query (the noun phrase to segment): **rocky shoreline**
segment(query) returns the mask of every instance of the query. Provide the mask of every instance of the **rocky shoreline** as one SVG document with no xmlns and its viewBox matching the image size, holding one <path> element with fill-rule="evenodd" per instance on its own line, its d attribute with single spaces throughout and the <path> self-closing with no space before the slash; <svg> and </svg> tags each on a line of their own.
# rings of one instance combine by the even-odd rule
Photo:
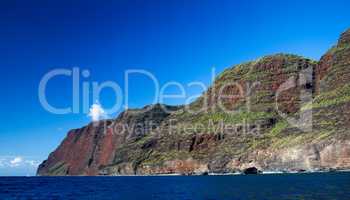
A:
<svg viewBox="0 0 350 200">
<path fill-rule="evenodd" d="M 350 173 L 350 169 L 330 169 L 328 170 L 315 170 L 309 171 L 305 170 L 297 171 L 259 171 L 259 173 L 254 174 L 256 175 L 266 175 L 285 174 L 303 174 L 322 173 Z M 134 175 L 112 175 L 114 174 L 108 175 L 101 175 L 104 176 L 131 176 L 131 177 L 135 176 L 135 177 L 139 176 L 143 177 L 152 176 L 226 176 L 245 175 L 251 175 L 255 173 L 250 174 L 246 174 L 243 172 L 234 172 L 232 173 L 210 173 L 194 174 L 196 173 L 190 174 L 171 173 L 169 174 L 154 174 Z"/>
</svg>

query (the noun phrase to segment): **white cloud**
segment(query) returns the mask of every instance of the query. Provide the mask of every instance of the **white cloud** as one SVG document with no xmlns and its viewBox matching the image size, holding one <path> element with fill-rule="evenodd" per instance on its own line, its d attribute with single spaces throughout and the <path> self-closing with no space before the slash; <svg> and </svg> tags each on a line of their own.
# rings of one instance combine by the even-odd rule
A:
<svg viewBox="0 0 350 200">
<path fill-rule="evenodd" d="M 41 163 L 39 161 L 31 160 L 26 160 L 25 163 L 30 165 L 31 166 L 36 167 Z"/>
<path fill-rule="evenodd" d="M 104 110 L 100 104 L 98 103 L 93 104 L 90 108 L 90 110 L 88 116 L 90 116 L 92 121 L 95 122 L 101 119 L 106 118 L 107 115 L 106 114 Z"/>
<path fill-rule="evenodd" d="M 13 167 L 17 167 L 18 166 L 23 162 L 23 158 L 18 156 L 19 157 L 16 157 L 11 160 L 10 161 L 10 165 Z"/>
<path fill-rule="evenodd" d="M 20 156 L 0 156 L 0 168 L 16 168 L 20 167 L 29 168 L 36 168 L 40 163 L 40 162 L 36 160 L 30 159 Z"/>
</svg>

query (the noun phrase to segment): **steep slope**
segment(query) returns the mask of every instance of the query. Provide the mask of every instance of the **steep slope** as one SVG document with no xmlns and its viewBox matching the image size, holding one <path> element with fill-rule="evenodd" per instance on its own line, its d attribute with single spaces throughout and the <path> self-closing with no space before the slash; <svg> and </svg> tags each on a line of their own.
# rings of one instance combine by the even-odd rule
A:
<svg viewBox="0 0 350 200">
<path fill-rule="evenodd" d="M 240 171 L 253 166 L 261 170 L 277 170 L 286 171 L 340 169 L 350 169 L 350 29 L 342 34 L 337 44 L 322 57 L 319 62 L 294 55 L 280 54 L 264 57 L 258 60 L 234 66 L 226 70 L 218 76 L 212 87 L 192 104 L 180 107 L 171 107 L 160 105 L 150 106 L 136 112 L 127 111 L 114 120 L 110 120 L 95 126 L 91 124 L 84 128 L 71 131 L 56 151 L 50 154 L 49 158 L 40 165 L 38 171 L 38 175 L 50 175 L 143 174 L 176 173 L 191 174 L 195 173 L 216 172 L 222 173 Z M 119 124 L 134 125 L 141 124 L 141 129 L 122 131 Z M 146 126 L 150 121 L 152 126 Z"/>
<path fill-rule="evenodd" d="M 98 174 L 100 168 L 113 163 L 116 151 L 114 150 L 128 142 L 135 142 L 139 140 L 147 134 L 147 132 L 160 124 L 169 114 L 169 113 L 164 110 L 172 111 L 178 109 L 178 107 L 172 106 L 154 105 L 156 106 L 147 106 L 142 109 L 136 109 L 128 110 L 120 114 L 118 118 L 114 120 L 101 121 L 97 123 L 91 123 L 85 127 L 78 129 L 71 130 L 58 148 L 54 152 L 50 154 L 48 159 L 41 164 L 38 169 L 38 174 L 43 175 L 94 175 Z"/>
</svg>

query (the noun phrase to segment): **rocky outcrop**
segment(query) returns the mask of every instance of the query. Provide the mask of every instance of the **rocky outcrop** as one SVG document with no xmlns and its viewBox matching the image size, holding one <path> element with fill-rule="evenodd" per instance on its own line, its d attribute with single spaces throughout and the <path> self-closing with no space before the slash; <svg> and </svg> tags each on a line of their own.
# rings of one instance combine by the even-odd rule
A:
<svg viewBox="0 0 350 200">
<path fill-rule="evenodd" d="M 234 170 L 238 170 L 255 167 L 264 171 L 308 171 L 338 169 L 349 169 L 350 163 L 349 155 L 350 151 L 350 140 L 345 141 L 324 141 L 319 143 L 303 145 L 299 145 L 289 148 L 274 150 L 258 150 L 253 152 L 246 157 L 240 160 L 232 160 L 227 167 Z"/>
<path fill-rule="evenodd" d="M 38 169 L 38 174 L 43 175 L 95 175 L 99 173 L 101 167 L 106 166 L 114 162 L 117 148 L 128 142 L 134 142 L 145 136 L 145 134 L 156 127 L 173 111 L 180 108 L 176 106 L 167 106 L 158 104 L 153 106 L 147 106 L 142 109 L 134 109 L 123 112 L 117 119 L 113 120 L 100 121 L 96 123 L 91 123 L 87 126 L 79 129 L 75 129 L 70 131 L 67 136 L 58 148 L 54 152 L 50 154 L 48 159 L 41 164 Z M 150 147 L 153 145 L 149 144 L 145 147 Z"/>
<path fill-rule="evenodd" d="M 265 57 L 229 68 L 217 77 L 213 85 L 200 97 L 190 105 L 177 107 L 161 105 L 146 106 L 145 108 L 125 111 L 116 119 L 92 123 L 85 127 L 70 131 L 59 147 L 39 166 L 38 175 L 85 175 L 166 174 L 198 174 L 243 172 L 247 169 L 255 169 L 265 171 L 305 171 L 339 169 L 350 169 L 350 29 L 342 34 L 337 44 L 317 61 L 290 54 L 278 54 Z"/>
</svg>

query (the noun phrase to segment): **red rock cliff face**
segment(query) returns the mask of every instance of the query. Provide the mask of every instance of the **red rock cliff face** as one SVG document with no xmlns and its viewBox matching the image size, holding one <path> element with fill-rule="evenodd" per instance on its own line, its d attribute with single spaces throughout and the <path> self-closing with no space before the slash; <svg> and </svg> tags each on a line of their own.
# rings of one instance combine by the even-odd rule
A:
<svg viewBox="0 0 350 200">
<path fill-rule="evenodd" d="M 110 131 L 104 132 L 103 124 L 96 127 L 92 124 L 90 124 L 83 128 L 70 131 L 67 136 L 58 148 L 54 152 L 50 154 L 49 158 L 40 165 L 38 172 L 43 175 L 54 173 L 72 175 L 95 175 L 98 171 L 98 166 L 108 164 L 112 161 L 115 147 L 118 143 L 117 138 L 112 135 Z"/>
<path fill-rule="evenodd" d="M 38 175 L 97 175 L 178 173 L 183 174 L 198 174 L 208 172 L 216 172 L 220 173 L 240 171 L 253 166 L 261 170 L 284 170 L 289 171 L 331 169 L 350 169 L 350 51 L 350 29 L 342 34 L 337 44 L 324 55 L 319 62 L 293 55 L 279 54 L 264 57 L 258 60 L 235 66 L 224 71 L 206 93 L 188 107 L 193 110 L 199 109 L 206 104 L 208 109 L 195 114 L 186 112 L 184 107 L 165 106 L 170 113 L 162 109 L 162 105 L 147 106 L 143 109 L 126 111 L 116 119 L 101 122 L 97 125 L 91 124 L 83 128 L 70 131 L 64 141 L 38 168 Z M 277 112 L 279 111 L 291 118 L 312 111 L 312 129 L 305 131 L 293 126 Z M 218 131 L 211 129 L 192 130 L 187 132 L 181 128 L 190 125 L 200 124 L 208 125 L 208 119 L 216 125 L 223 121 L 236 127 L 233 129 Z M 312 104 L 302 104 L 300 96 L 301 91 L 312 91 Z M 293 87 L 278 92 L 288 80 Z M 239 111 L 232 114 L 224 113 L 222 108 Z M 126 132 L 118 124 L 128 125 Z M 236 83 L 225 86 L 220 94 L 220 87 L 228 83 Z M 306 72 L 312 76 L 299 76 Z M 243 122 L 249 122 L 248 126 Z"/>
<path fill-rule="evenodd" d="M 153 127 L 158 125 L 170 114 L 165 111 L 172 111 L 178 109 L 178 107 L 164 106 L 166 110 L 160 107 L 163 105 L 157 105 L 153 106 L 148 106 L 142 109 L 129 110 L 123 113 L 115 120 L 111 120 L 101 121 L 97 123 L 91 123 L 87 126 L 79 129 L 75 129 L 70 131 L 67 136 L 58 148 L 54 152 L 50 154 L 48 159 L 41 164 L 38 169 L 38 174 L 43 175 L 97 175 L 101 167 L 112 164 L 115 158 L 116 149 L 121 145 L 129 141 L 134 141 L 141 137 L 143 137 L 148 129 L 153 129 L 148 124 L 151 120 Z"/>
</svg>

